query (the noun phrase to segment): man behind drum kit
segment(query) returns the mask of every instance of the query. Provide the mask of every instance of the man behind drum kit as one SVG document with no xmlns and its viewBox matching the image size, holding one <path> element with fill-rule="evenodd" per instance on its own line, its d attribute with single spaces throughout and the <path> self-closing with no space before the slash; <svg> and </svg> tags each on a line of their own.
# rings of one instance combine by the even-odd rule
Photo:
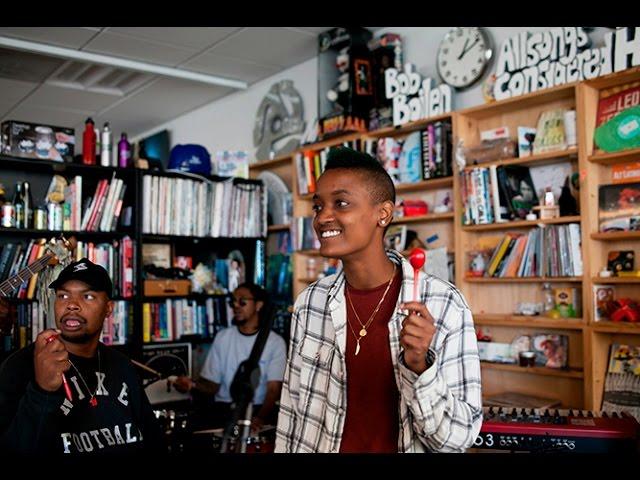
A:
<svg viewBox="0 0 640 480">
<path fill-rule="evenodd" d="M 181 392 L 197 391 L 215 399 L 215 403 L 207 402 L 204 422 L 209 427 L 224 427 L 230 419 L 232 399 L 230 388 L 239 365 L 249 357 L 261 326 L 268 318 L 268 300 L 266 291 L 254 283 L 243 283 L 235 289 L 230 300 L 234 315 L 233 320 L 234 327 L 227 328 L 218 333 L 206 359 L 199 377 L 196 381 L 187 376 L 179 376 L 174 383 L 176 389 Z M 266 425 L 275 425 L 277 417 L 277 402 L 280 396 L 286 359 L 286 345 L 281 336 L 271 330 L 259 361 L 260 379 L 253 398 L 253 416 L 250 428 L 254 434 Z"/>
</svg>

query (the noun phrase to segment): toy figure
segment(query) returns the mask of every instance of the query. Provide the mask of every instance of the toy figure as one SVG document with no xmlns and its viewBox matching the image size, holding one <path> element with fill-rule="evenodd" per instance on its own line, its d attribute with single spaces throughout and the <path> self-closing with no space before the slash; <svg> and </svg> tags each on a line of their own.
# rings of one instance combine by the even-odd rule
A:
<svg viewBox="0 0 640 480">
<path fill-rule="evenodd" d="M 341 49 L 336 58 L 336 66 L 339 72 L 339 75 L 336 84 L 327 93 L 327 98 L 334 103 L 334 110 L 341 112 L 345 110 L 348 104 L 349 88 L 349 48 L 347 47 Z"/>
</svg>

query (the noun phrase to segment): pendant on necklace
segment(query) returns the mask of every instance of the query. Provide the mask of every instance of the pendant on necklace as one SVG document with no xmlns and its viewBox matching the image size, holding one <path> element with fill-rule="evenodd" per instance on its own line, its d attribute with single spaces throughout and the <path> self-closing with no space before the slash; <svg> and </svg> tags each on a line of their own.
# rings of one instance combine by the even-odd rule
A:
<svg viewBox="0 0 640 480">
<path fill-rule="evenodd" d="M 360 337 L 363 337 L 367 335 L 367 330 L 363 327 L 360 331 L 359 333 Z"/>
<path fill-rule="evenodd" d="M 355 352 L 355 356 L 357 356 L 360 350 L 360 346 L 359 339 L 357 341 Z"/>
<path fill-rule="evenodd" d="M 97 405 L 97 399 L 94 395 L 90 400 L 89 403 L 92 407 L 96 407 Z"/>
</svg>

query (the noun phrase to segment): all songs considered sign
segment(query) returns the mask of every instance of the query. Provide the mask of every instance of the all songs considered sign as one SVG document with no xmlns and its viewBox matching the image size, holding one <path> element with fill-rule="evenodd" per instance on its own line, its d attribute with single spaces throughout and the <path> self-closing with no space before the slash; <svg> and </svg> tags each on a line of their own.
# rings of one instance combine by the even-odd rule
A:
<svg viewBox="0 0 640 480">
<path fill-rule="evenodd" d="M 550 30 L 532 33 L 525 31 L 513 36 L 505 41 L 500 48 L 495 76 L 494 94 L 496 101 L 568 83 L 589 79 L 634 67 L 640 65 L 640 27 L 623 27 L 605 35 L 603 47 L 589 48 L 590 42 L 586 31 L 581 27 L 557 27 Z"/>
</svg>

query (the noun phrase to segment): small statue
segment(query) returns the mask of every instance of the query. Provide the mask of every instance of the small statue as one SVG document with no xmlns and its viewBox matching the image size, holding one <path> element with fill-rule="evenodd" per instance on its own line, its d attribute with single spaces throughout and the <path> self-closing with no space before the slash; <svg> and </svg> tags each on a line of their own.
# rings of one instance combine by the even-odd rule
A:
<svg viewBox="0 0 640 480">
<path fill-rule="evenodd" d="M 214 276 L 212 270 L 202 263 L 198 263 L 191 276 L 192 290 L 195 293 L 204 293 L 211 294 L 215 293 L 214 284 Z"/>
</svg>

